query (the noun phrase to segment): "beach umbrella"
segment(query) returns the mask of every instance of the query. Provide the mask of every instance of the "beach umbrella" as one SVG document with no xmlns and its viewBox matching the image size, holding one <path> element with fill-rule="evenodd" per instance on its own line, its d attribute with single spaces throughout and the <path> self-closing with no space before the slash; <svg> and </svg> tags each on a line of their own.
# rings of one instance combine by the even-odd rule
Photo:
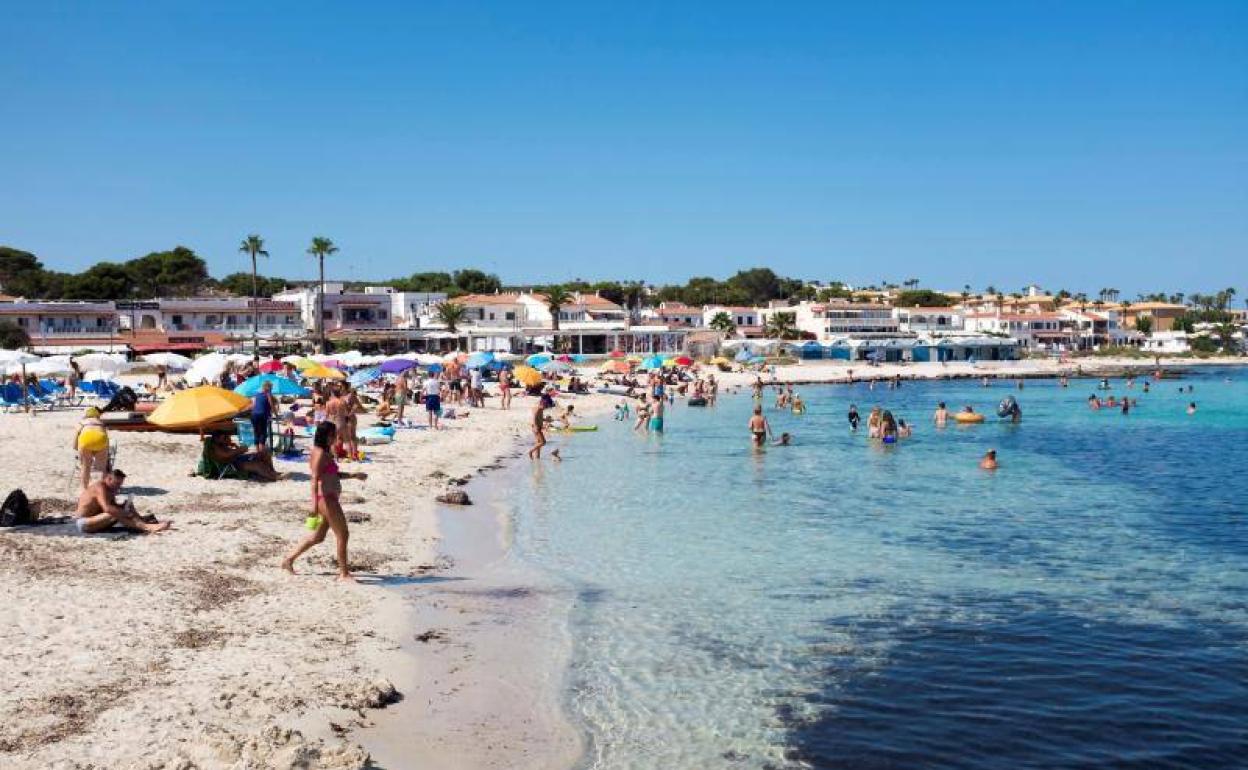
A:
<svg viewBox="0 0 1248 770">
<path fill-rule="evenodd" d="M 382 363 L 380 367 L 380 371 L 385 374 L 398 374 L 415 367 L 417 363 L 409 359 L 403 358 L 392 358 Z"/>
<path fill-rule="evenodd" d="M 442 358 L 442 363 L 463 363 L 468 358 L 467 354 L 457 351 L 448 351 Z"/>
<path fill-rule="evenodd" d="M 727 366 L 731 365 L 732 361 L 727 358 L 723 356 L 717 356 L 709 360 L 710 364 L 718 366 Z"/>
<path fill-rule="evenodd" d="M 184 375 L 188 383 L 215 381 L 220 375 L 226 366 L 227 360 L 225 356 L 219 353 L 209 353 L 194 360 Z"/>
<path fill-rule="evenodd" d="M 348 382 L 355 387 L 362 387 L 381 376 L 382 372 L 381 367 L 369 367 L 358 370 L 348 377 Z"/>
<path fill-rule="evenodd" d="M 289 354 L 289 355 L 282 357 L 281 360 L 284 363 L 296 363 L 303 360 L 307 360 L 304 357 L 298 354 Z"/>
<path fill-rule="evenodd" d="M 148 423 L 167 428 L 201 428 L 232 417 L 251 406 L 251 399 L 234 392 L 213 386 L 201 386 L 176 393 L 161 404 L 148 417 Z"/>
<path fill-rule="evenodd" d="M 672 360 L 675 366 L 684 367 L 692 366 L 694 362 L 690 357 L 681 355 L 676 357 Z"/>
<path fill-rule="evenodd" d="M 609 352 L 608 357 L 612 359 L 622 359 L 626 358 L 626 354 L 621 350 L 617 349 Z"/>
<path fill-rule="evenodd" d="M 302 371 L 302 376 L 311 379 L 334 379 L 338 380 L 345 379 L 345 375 L 342 371 L 317 364 Z"/>
<path fill-rule="evenodd" d="M 429 373 L 433 374 L 437 374 L 442 372 L 444 368 L 443 364 L 439 363 L 435 363 L 427 366 L 426 368 Z"/>
<path fill-rule="evenodd" d="M 541 383 L 543 378 L 540 372 L 533 368 L 528 366 L 519 366 L 514 370 L 513 375 L 517 381 L 527 388 Z"/>
<path fill-rule="evenodd" d="M 521 360 L 522 356 L 514 353 L 503 351 L 495 353 L 495 358 L 500 361 L 511 362 Z"/>
<path fill-rule="evenodd" d="M 663 358 L 657 355 L 652 355 L 642 361 L 640 365 L 642 369 L 652 370 L 661 368 L 663 365 Z"/>
<path fill-rule="evenodd" d="M 272 383 L 272 393 L 276 396 L 287 396 L 304 397 L 310 395 L 310 390 L 306 389 L 290 378 L 270 373 L 250 377 L 234 389 L 235 393 L 251 398 L 260 393 L 265 382 Z"/>
<path fill-rule="evenodd" d="M 495 360 L 494 354 L 487 352 L 476 352 L 468 356 L 465 366 L 469 368 L 481 368 L 486 366 Z"/>
<path fill-rule="evenodd" d="M 47 356 L 28 366 L 28 371 L 40 376 L 59 375 L 69 374 L 71 370 L 69 355 Z"/>
<path fill-rule="evenodd" d="M 539 353 L 528 356 L 524 361 L 531 367 L 537 367 L 543 364 L 548 363 L 553 360 L 552 356 L 547 353 Z"/>
<path fill-rule="evenodd" d="M 747 362 L 754 356 L 751 350 L 743 347 L 735 356 L 735 360 L 742 363 Z"/>
<path fill-rule="evenodd" d="M 556 361 L 568 363 L 572 362 L 573 358 L 567 354 L 561 354 L 555 358 Z"/>
<path fill-rule="evenodd" d="M 643 357 L 635 354 L 627 356 L 626 360 L 630 362 L 635 364 L 639 364 L 643 361 Z"/>
<path fill-rule="evenodd" d="M 489 371 L 499 371 L 505 369 L 513 369 L 515 365 L 510 362 L 496 359 L 486 364 L 484 368 Z"/>
<path fill-rule="evenodd" d="M 84 370 L 108 371 L 115 374 L 119 374 L 128 370 L 131 365 L 120 355 L 97 353 L 89 353 L 72 359 Z"/>
<path fill-rule="evenodd" d="M 338 356 L 338 359 L 343 365 L 352 367 L 361 365 L 365 357 L 359 350 L 352 350 Z"/>
<path fill-rule="evenodd" d="M 282 361 L 271 359 L 262 363 L 259 368 L 259 371 L 263 373 L 277 373 L 282 371 L 285 369 L 285 365 Z"/>
<path fill-rule="evenodd" d="M 416 354 L 415 361 L 422 366 L 431 366 L 437 364 L 441 364 L 442 358 L 436 355 L 427 353 Z"/>
<path fill-rule="evenodd" d="M 559 361 L 551 361 L 536 367 L 542 374 L 553 375 L 569 374 L 575 371 L 574 367 L 565 362 Z"/>
<path fill-rule="evenodd" d="M 148 363 L 158 366 L 162 366 L 172 370 L 185 371 L 191 366 L 192 362 L 190 358 L 171 352 L 161 352 L 150 354 L 143 356 L 143 360 Z"/>
<path fill-rule="evenodd" d="M 628 374 L 631 370 L 631 364 L 624 360 L 609 360 L 604 362 L 600 368 L 601 371 L 605 372 L 623 374 Z"/>
</svg>

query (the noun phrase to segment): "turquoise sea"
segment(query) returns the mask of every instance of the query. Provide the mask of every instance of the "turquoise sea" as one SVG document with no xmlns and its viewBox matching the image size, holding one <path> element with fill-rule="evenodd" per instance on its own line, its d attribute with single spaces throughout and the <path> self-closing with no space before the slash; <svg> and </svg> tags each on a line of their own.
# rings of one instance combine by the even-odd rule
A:
<svg viewBox="0 0 1248 770">
<path fill-rule="evenodd" d="M 673 406 L 663 436 L 647 436 L 605 417 L 598 433 L 572 435 L 562 443 L 565 461 L 526 471 L 512 497 L 516 554 L 572 589 L 573 664 L 567 680 L 567 708 L 587 737 L 586 768 L 1139 768 L 1248 767 L 1248 369 L 1220 369 L 1154 384 L 1150 394 L 1114 379 L 1111 392 L 1140 400 L 1131 414 L 1086 408 L 1098 381 L 1026 381 L 1023 391 L 1006 382 L 907 382 L 897 390 L 854 385 L 797 387 L 810 408 L 804 416 L 775 411 L 770 391 L 763 402 L 775 428 L 795 435 L 794 446 L 753 452 L 745 427 L 753 402 L 747 392 L 723 396 L 713 410 Z M 853 402 L 864 415 L 877 403 L 916 425 L 914 437 L 887 448 L 849 431 L 844 413 Z M 1018 397 L 1024 421 L 934 429 L 930 416 L 938 400 L 991 413 L 1006 394 Z M 981 472 L 976 461 L 988 448 L 998 449 L 1001 468 Z"/>
</svg>

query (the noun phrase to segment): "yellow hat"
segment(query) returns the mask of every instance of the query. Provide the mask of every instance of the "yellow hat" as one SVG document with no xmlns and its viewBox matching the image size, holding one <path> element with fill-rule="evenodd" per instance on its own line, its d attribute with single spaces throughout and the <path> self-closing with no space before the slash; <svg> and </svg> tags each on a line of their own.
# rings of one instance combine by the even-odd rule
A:
<svg viewBox="0 0 1248 770">
<path fill-rule="evenodd" d="M 87 418 L 97 418 L 100 416 L 100 412 L 98 408 L 93 406 L 91 407 L 87 407 L 83 415 Z"/>
</svg>

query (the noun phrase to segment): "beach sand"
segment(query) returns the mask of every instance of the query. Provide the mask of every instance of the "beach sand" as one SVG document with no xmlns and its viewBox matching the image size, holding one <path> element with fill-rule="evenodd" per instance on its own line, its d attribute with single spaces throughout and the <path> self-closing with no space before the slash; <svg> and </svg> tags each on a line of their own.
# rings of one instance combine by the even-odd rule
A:
<svg viewBox="0 0 1248 770">
<path fill-rule="evenodd" d="M 159 535 L 73 536 L 66 525 L 0 531 L 0 577 L 10 589 L 0 611 L 0 642 L 10 653 L 0 657 L 0 766 L 7 768 L 71 768 L 364 767 L 368 756 L 351 734 L 371 724 L 379 708 L 396 698 L 395 676 L 418 677 L 423 673 L 401 665 L 401 653 L 412 637 L 412 604 L 420 604 L 421 584 L 449 566 L 434 548 L 439 536 L 432 498 L 453 480 L 465 478 L 527 443 L 530 399 L 517 399 L 509 412 L 486 406 L 438 431 L 403 430 L 394 444 L 368 449 L 368 462 L 343 467 L 370 473 L 368 481 L 344 480 L 343 504 L 351 523 L 350 559 L 362 582 L 352 586 L 333 580 L 332 536 L 300 563 L 301 575 L 290 577 L 277 567 L 282 555 L 301 534 L 310 503 L 306 461 L 278 465 L 294 478 L 272 484 L 190 477 L 200 452 L 196 436 L 113 432 L 118 465 L 129 474 L 122 495 L 132 495 L 140 511 L 174 521 L 173 530 Z M 69 515 L 76 495 L 72 438 L 80 413 L 76 410 L 0 415 L 0 461 L 5 469 L 3 494 L 17 487 L 41 503 L 43 517 Z M 530 729 L 530 711 L 557 712 L 553 697 L 544 706 L 526 698 L 502 703 L 490 726 L 490 741 L 536 753 L 567 739 L 566 725 L 549 720 L 559 739 Z M 482 749 L 482 732 L 465 723 L 430 740 L 418 762 L 427 766 L 466 766 Z M 578 411 L 595 399 L 579 397 Z"/>
<path fill-rule="evenodd" d="M 155 536 L 73 536 L 64 525 L 0 532 L 0 577 L 8 588 L 0 613 L 0 680 L 0 768 L 361 768 L 373 751 L 383 767 L 567 767 L 576 760 L 581 741 L 558 708 L 568 643 L 553 617 L 567 611 L 558 591 L 533 590 L 541 581 L 506 558 L 506 517 L 484 506 L 464 510 L 462 531 L 443 533 L 438 521 L 462 523 L 431 500 L 451 483 L 515 459 L 529 440 L 530 399 L 518 398 L 510 412 L 499 411 L 494 400 L 440 432 L 403 430 L 394 444 L 369 449 L 369 462 L 344 468 L 369 472 L 368 481 L 344 480 L 344 506 L 351 521 L 351 558 L 362 584 L 345 585 L 333 580 L 332 538 L 312 552 L 295 578 L 277 569 L 281 556 L 300 535 L 309 504 L 306 462 L 278 464 L 293 479 L 269 484 L 190 477 L 200 451 L 195 436 L 114 432 L 120 466 L 140 511 L 175 521 L 173 531 Z M 72 439 L 79 412 L 0 415 L 0 461 L 5 469 L 2 495 L 17 487 L 42 503 L 44 517 L 69 514 L 76 495 Z M 810 362 L 777 370 L 781 382 L 836 382 L 853 377 L 1052 376 L 1079 365 L 1087 376 L 1153 366 L 1146 360 L 1081 359 L 1062 368 L 1054 361 L 869 367 L 845 362 Z M 611 409 L 619 397 L 582 395 L 573 402 L 593 419 Z M 720 374 L 724 387 L 752 383 L 754 373 Z M 1199 365 L 1183 358 L 1167 366 Z"/>
</svg>

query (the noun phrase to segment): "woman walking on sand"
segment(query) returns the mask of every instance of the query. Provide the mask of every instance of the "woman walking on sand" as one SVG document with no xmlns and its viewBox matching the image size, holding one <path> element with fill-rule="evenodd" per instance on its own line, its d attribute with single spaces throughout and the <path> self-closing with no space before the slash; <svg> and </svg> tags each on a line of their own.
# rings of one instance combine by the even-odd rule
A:
<svg viewBox="0 0 1248 770">
<path fill-rule="evenodd" d="M 348 534 L 347 522 L 340 501 L 342 478 L 368 479 L 366 473 L 341 473 L 334 458 L 333 446 L 337 436 L 337 428 L 333 422 L 325 421 L 318 425 L 314 437 L 310 463 L 313 504 L 313 516 L 308 519 L 309 528 L 314 529 L 282 560 L 282 568 L 294 575 L 293 562 L 305 552 L 325 539 L 327 532 L 332 529 L 335 536 L 339 580 L 355 580 L 350 572 L 347 554 Z"/>
</svg>

